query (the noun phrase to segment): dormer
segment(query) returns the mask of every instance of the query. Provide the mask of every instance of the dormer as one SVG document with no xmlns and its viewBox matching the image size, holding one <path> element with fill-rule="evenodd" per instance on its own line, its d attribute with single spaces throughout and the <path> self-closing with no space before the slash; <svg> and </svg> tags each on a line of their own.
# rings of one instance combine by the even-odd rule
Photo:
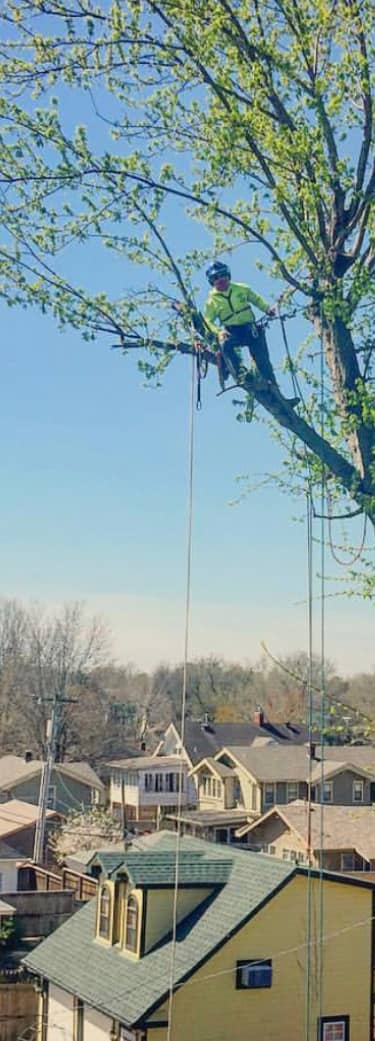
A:
<svg viewBox="0 0 375 1041">
<path fill-rule="evenodd" d="M 126 957 L 138 959 L 147 953 L 165 938 L 169 938 L 173 927 L 176 873 L 178 882 L 177 903 L 177 925 L 214 896 L 227 881 L 231 868 L 231 861 L 195 851 L 180 850 L 176 867 L 176 852 L 169 850 L 165 852 L 146 852 L 125 854 L 122 863 L 115 868 L 109 876 L 102 875 L 97 897 L 96 942 L 110 946 L 117 946 Z M 98 863 L 101 858 L 100 853 L 96 859 Z"/>
<path fill-rule="evenodd" d="M 232 808 L 235 804 L 234 788 L 235 774 L 233 768 L 210 757 L 205 757 L 190 772 L 196 783 L 199 805 L 201 809 L 211 809 L 222 810 Z"/>
</svg>

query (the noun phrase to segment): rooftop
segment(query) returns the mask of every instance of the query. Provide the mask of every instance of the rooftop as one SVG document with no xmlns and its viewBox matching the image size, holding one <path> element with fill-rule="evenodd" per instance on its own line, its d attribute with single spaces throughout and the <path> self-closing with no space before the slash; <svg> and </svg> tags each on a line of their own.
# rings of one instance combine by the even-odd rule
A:
<svg viewBox="0 0 375 1041">
<path fill-rule="evenodd" d="M 41 760 L 33 759 L 27 762 L 23 757 L 14 755 L 7 755 L 0 758 L 0 789 L 5 789 L 23 781 L 39 773 L 43 765 Z M 70 776 L 84 783 L 96 788 L 103 789 L 104 785 L 90 765 L 86 762 L 63 762 L 65 763 L 54 764 L 54 771 L 59 772 L 63 775 Z"/>
<path fill-rule="evenodd" d="M 321 804 L 313 804 L 311 810 L 311 829 L 312 847 L 316 850 L 323 848 L 325 850 L 355 850 L 366 860 L 375 859 L 375 806 L 349 806 L 323 805 L 323 814 Z M 281 806 L 275 806 L 254 825 L 250 825 L 246 831 L 254 834 L 255 839 L 257 825 L 262 824 L 275 813 L 307 843 L 308 803 L 301 801 L 296 802 Z M 323 846 L 321 840 L 321 822 L 323 822 Z M 246 829 L 241 829 L 243 834 Z"/>
<path fill-rule="evenodd" d="M 289 722 L 283 723 L 272 723 L 265 720 L 261 725 L 253 722 L 207 723 L 186 718 L 184 732 L 184 746 L 193 765 L 208 756 L 213 756 L 223 745 L 250 746 L 258 738 L 270 738 L 282 745 L 302 744 L 308 740 L 308 730 L 306 726 Z M 158 747 L 158 756 L 163 754 L 163 740 Z"/>
<path fill-rule="evenodd" d="M 38 806 L 21 800 L 13 799 L 0 804 L 0 837 L 9 835 L 21 830 L 26 827 L 35 824 L 39 811 Z M 49 808 L 46 812 L 47 818 L 51 817 L 55 819 L 61 816 L 55 811 Z"/>
<path fill-rule="evenodd" d="M 177 755 L 161 757 L 157 756 L 141 756 L 133 758 L 108 761 L 107 766 L 124 770 L 131 770 L 135 771 L 139 770 L 152 769 L 162 770 L 170 768 L 177 770 L 183 766 L 186 770 L 186 765 L 181 757 Z"/>
<path fill-rule="evenodd" d="M 233 824 L 239 826 L 241 822 L 252 820 L 260 815 L 244 809 L 227 809 L 225 810 L 194 810 L 186 812 L 184 811 L 179 814 L 168 814 L 167 819 L 195 825 L 199 827 L 227 825 Z"/>
<path fill-rule="evenodd" d="M 116 947 L 109 948 L 94 940 L 96 908 L 95 901 L 91 901 L 33 951 L 26 959 L 27 966 L 107 1014 L 129 1025 L 138 1023 L 155 1004 L 159 1004 L 168 995 L 171 958 L 171 934 L 139 960 L 126 959 Z M 175 980 L 181 981 L 195 969 L 254 912 L 295 874 L 295 866 L 269 857 L 206 843 L 196 839 L 183 837 L 181 841 L 181 854 L 188 853 L 186 863 L 192 863 L 192 852 L 196 854 L 197 871 L 213 872 L 206 877 L 227 876 L 225 881 L 201 907 L 178 925 L 175 958 Z M 174 863 L 176 836 L 167 832 L 158 832 L 158 850 L 171 855 Z M 149 865 L 154 855 L 145 851 L 144 858 Z"/>
</svg>

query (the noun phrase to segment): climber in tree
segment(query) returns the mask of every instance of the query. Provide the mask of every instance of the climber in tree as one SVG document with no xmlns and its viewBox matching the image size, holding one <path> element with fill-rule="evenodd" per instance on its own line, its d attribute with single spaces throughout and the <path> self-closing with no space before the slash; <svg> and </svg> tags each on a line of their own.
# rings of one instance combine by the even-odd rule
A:
<svg viewBox="0 0 375 1041">
<path fill-rule="evenodd" d="M 240 347 L 247 346 L 261 376 L 273 385 L 277 385 L 274 371 L 269 355 L 265 334 L 256 324 L 252 305 L 268 315 L 274 315 L 274 310 L 264 299 L 245 284 L 232 281 L 229 267 L 221 261 L 216 261 L 206 270 L 206 277 L 212 287 L 206 302 L 203 313 L 204 320 L 209 329 L 216 334 L 225 363 L 231 369 L 241 363 L 240 375 L 245 374 Z M 298 399 L 289 399 L 290 406 L 297 404 Z"/>
</svg>

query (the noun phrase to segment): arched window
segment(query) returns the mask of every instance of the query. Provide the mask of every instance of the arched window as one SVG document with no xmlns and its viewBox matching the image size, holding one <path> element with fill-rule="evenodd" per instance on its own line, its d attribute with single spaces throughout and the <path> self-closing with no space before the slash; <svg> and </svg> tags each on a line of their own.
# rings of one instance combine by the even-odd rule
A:
<svg viewBox="0 0 375 1041">
<path fill-rule="evenodd" d="M 101 892 L 100 896 L 99 911 L 99 936 L 106 939 L 110 939 L 110 923 L 111 901 L 110 893 L 107 887 L 104 887 Z"/>
<path fill-rule="evenodd" d="M 137 952 L 138 917 L 138 905 L 137 901 L 134 897 L 129 896 L 127 901 L 126 914 L 125 943 L 125 947 L 132 952 Z"/>
</svg>

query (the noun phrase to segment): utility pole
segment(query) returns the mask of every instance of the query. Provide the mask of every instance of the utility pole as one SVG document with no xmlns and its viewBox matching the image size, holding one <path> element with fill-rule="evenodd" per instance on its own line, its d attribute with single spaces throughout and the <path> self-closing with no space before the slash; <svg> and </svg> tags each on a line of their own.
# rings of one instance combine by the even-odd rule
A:
<svg viewBox="0 0 375 1041">
<path fill-rule="evenodd" d="M 48 794 L 53 768 L 56 761 L 56 754 L 58 741 L 60 721 L 60 712 L 62 704 L 76 704 L 77 699 L 60 698 L 56 692 L 54 699 L 42 699 L 52 702 L 51 717 L 47 720 L 46 733 L 46 757 L 42 765 L 41 779 L 38 806 L 38 815 L 35 828 L 33 858 L 36 863 L 43 864 L 44 856 L 45 829 L 48 804 Z"/>
</svg>

